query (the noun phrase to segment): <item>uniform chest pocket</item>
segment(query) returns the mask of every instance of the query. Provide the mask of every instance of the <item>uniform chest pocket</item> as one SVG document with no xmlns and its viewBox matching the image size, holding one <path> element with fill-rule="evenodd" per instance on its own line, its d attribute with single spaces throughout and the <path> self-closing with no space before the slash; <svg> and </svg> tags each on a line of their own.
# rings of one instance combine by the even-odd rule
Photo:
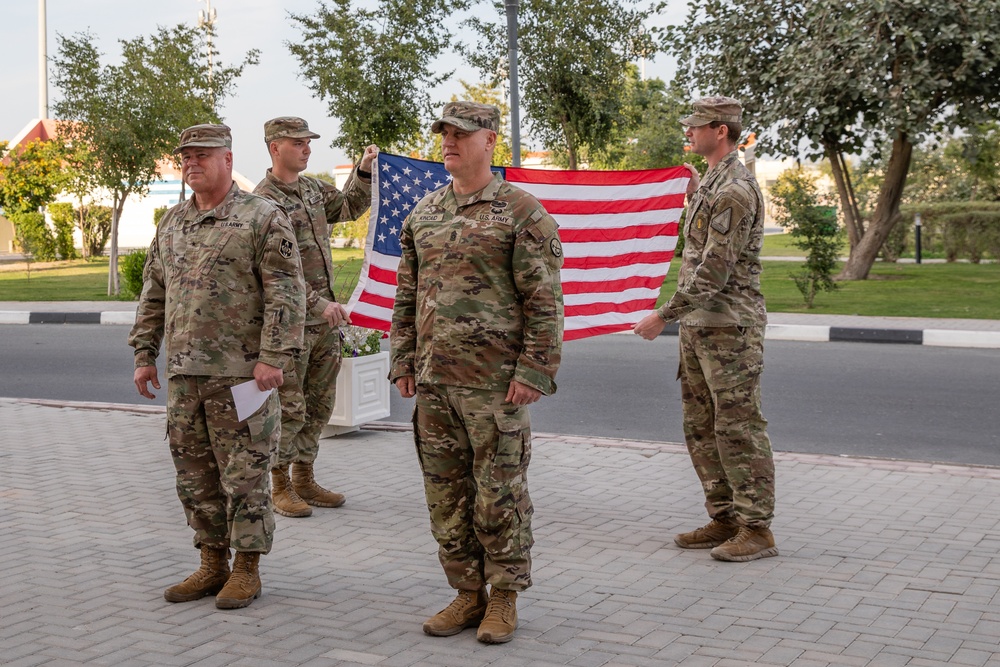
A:
<svg viewBox="0 0 1000 667">
<path fill-rule="evenodd" d="M 218 287 L 231 291 L 246 292 L 254 288 L 256 283 L 253 279 L 253 251 L 248 241 L 232 230 L 218 235 L 209 235 L 200 260 L 198 272 L 202 280 L 214 282 Z"/>
<path fill-rule="evenodd" d="M 474 247 L 477 253 L 482 252 L 506 253 L 513 247 L 513 219 L 508 216 L 493 214 L 488 211 L 482 214 L 475 214 L 465 220 L 462 229 L 462 244 Z"/>
</svg>

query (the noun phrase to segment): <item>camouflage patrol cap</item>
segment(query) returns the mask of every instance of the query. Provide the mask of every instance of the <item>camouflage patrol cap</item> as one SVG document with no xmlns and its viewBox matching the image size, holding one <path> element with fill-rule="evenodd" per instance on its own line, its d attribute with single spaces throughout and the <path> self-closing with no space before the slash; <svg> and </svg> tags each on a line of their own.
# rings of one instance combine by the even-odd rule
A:
<svg viewBox="0 0 1000 667">
<path fill-rule="evenodd" d="M 201 124 L 186 128 L 181 132 L 179 145 L 173 150 L 174 154 L 178 154 L 185 148 L 191 147 L 232 148 L 232 140 L 231 131 L 228 126 L 220 124 Z"/>
<path fill-rule="evenodd" d="M 312 139 L 317 139 L 321 137 L 309 129 L 308 124 L 304 119 L 296 117 L 278 117 L 273 119 L 266 121 L 264 125 L 264 136 L 266 144 L 281 138 Z"/>
<path fill-rule="evenodd" d="M 499 110 L 496 106 L 466 101 L 450 102 L 444 106 L 441 118 L 432 124 L 431 129 L 433 133 L 441 133 L 443 124 L 448 124 L 469 132 L 474 132 L 480 129 L 486 129 L 499 132 Z"/>
<path fill-rule="evenodd" d="M 680 120 L 681 125 L 696 127 L 706 125 L 714 121 L 740 124 L 742 115 L 742 105 L 737 99 L 721 96 L 711 96 L 698 99 L 692 104 L 693 112 Z"/>
</svg>

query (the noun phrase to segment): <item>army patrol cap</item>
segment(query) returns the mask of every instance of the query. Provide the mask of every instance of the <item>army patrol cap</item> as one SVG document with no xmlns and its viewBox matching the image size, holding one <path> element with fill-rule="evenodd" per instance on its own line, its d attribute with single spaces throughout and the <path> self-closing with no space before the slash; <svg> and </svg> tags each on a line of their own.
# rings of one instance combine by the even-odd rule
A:
<svg viewBox="0 0 1000 667">
<path fill-rule="evenodd" d="M 441 133 L 443 124 L 448 124 L 471 133 L 483 129 L 499 132 L 499 110 L 496 106 L 465 101 L 447 103 L 443 109 L 441 118 L 432 124 L 431 129 L 432 133 Z"/>
<path fill-rule="evenodd" d="M 304 119 L 296 117 L 278 117 L 265 122 L 264 127 L 264 133 L 265 143 L 269 144 L 273 141 L 283 138 L 308 139 L 317 139 L 321 136 L 313 132 L 309 129 L 308 124 Z"/>
<path fill-rule="evenodd" d="M 698 99 L 692 104 L 693 112 L 680 120 L 681 125 L 696 127 L 703 126 L 715 121 L 741 124 L 742 106 L 740 102 L 733 98 L 718 96 L 711 96 Z"/>
<path fill-rule="evenodd" d="M 202 124 L 186 128 L 181 132 L 179 146 L 172 152 L 178 155 L 184 148 L 193 147 L 222 148 L 232 149 L 232 138 L 230 129 L 227 125 Z"/>
</svg>

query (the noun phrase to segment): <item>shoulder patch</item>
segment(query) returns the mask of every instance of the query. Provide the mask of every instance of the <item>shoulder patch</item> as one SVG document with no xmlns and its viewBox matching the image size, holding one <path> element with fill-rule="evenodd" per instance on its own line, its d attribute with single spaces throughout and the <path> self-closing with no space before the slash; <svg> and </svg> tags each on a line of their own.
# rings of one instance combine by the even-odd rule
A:
<svg viewBox="0 0 1000 667">
<path fill-rule="evenodd" d="M 279 247 L 279 254 L 286 259 L 290 259 L 292 257 L 294 248 L 292 242 L 287 239 L 281 239 Z"/>
<path fill-rule="evenodd" d="M 715 215 L 711 219 L 710 226 L 716 231 L 723 235 L 728 235 L 732 227 L 732 208 L 730 207 Z"/>
</svg>

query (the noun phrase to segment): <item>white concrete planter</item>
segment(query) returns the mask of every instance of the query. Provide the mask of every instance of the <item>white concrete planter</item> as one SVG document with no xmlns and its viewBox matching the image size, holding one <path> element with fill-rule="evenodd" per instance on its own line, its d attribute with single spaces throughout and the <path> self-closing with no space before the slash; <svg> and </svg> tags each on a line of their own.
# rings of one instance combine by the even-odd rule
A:
<svg viewBox="0 0 1000 667">
<path fill-rule="evenodd" d="M 390 412 L 389 354 L 388 352 L 380 352 L 375 354 L 357 357 L 345 357 L 337 379 L 335 407 L 329 423 L 324 429 L 322 437 L 328 437 L 357 430 L 363 424 L 389 416 Z"/>
</svg>

